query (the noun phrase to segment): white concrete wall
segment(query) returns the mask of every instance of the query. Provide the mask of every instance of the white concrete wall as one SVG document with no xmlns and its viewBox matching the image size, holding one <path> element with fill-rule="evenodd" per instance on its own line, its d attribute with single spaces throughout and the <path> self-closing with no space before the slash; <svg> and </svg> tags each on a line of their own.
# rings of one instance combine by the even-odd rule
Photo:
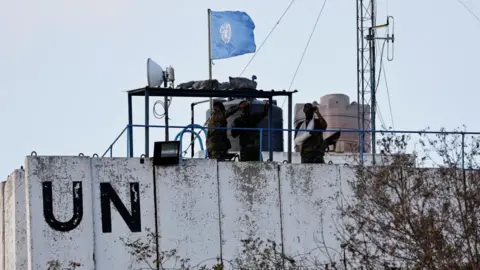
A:
<svg viewBox="0 0 480 270">
<path fill-rule="evenodd" d="M 58 263 L 62 268 L 66 268 L 71 263 L 78 263 L 82 265 L 77 269 L 94 269 L 94 263 L 93 259 L 94 249 L 93 215 L 92 180 L 91 159 L 86 157 L 27 157 L 25 167 L 25 180 L 27 187 L 27 207 L 28 211 L 27 224 L 29 237 L 27 242 L 28 250 L 28 269 L 47 269 L 52 263 Z M 46 214 L 47 210 L 44 205 L 46 194 L 43 194 L 43 188 L 47 183 L 51 183 L 53 216 Z M 74 197 L 80 197 L 83 207 L 83 214 L 74 217 Z M 50 226 L 55 222 L 63 223 L 62 228 L 67 230 L 70 225 L 72 230 L 66 231 L 58 231 Z"/>
<path fill-rule="evenodd" d="M 4 228 L 5 262 L 5 269 L 27 269 L 27 232 L 26 228 L 27 224 L 26 219 L 26 208 L 25 181 L 25 175 L 23 170 L 15 170 L 12 174 L 8 176 L 4 189 Z"/>
<path fill-rule="evenodd" d="M 0 270 L 47 269 L 49 262 L 57 262 L 62 269 L 68 269 L 70 263 L 78 263 L 77 269 L 149 269 L 156 257 L 156 251 L 165 256 L 174 249 L 176 254 L 162 266 L 169 268 L 180 267 L 179 258 L 188 258 L 190 265 L 206 264 L 211 266 L 220 258 L 231 260 L 241 255 L 241 241 L 250 238 L 274 241 L 291 256 L 315 250 L 323 239 L 329 247 L 340 250 L 333 235 L 336 216 L 335 208 L 339 200 L 336 195 L 341 189 L 348 194 L 345 182 L 354 178 L 353 168 L 340 165 L 330 165 L 234 162 L 218 162 L 214 160 L 196 159 L 184 160 L 180 166 L 153 167 L 151 161 L 133 158 L 43 157 L 27 157 L 24 171 L 16 170 L 0 188 L 3 198 L 0 202 L 0 231 L 4 233 L 0 243 Z M 44 187 L 48 187 L 49 182 L 52 186 L 52 212 L 45 211 L 45 200 Z M 74 200 L 77 196 L 83 207 L 82 215 L 74 217 Z M 146 248 L 148 256 L 142 257 L 125 243 Z M 154 235 L 157 230 L 160 236 L 157 244 Z M 126 222 L 119 212 L 124 214 Z"/>
<path fill-rule="evenodd" d="M 342 165 L 355 166 L 361 164 L 361 157 L 359 154 L 351 153 L 338 153 L 332 152 L 326 154 L 324 159 L 326 164 L 335 165 Z M 273 152 L 273 162 L 283 162 L 288 160 L 288 153 L 284 152 Z M 390 163 L 390 157 L 385 155 L 380 155 L 376 154 L 376 165 L 386 165 Z M 365 166 L 373 166 L 373 158 L 372 154 L 365 153 L 363 162 Z M 301 157 L 299 152 L 292 152 L 292 164 L 301 164 Z M 195 156 L 193 157 L 202 159 L 205 158 L 206 151 L 200 151 L 195 154 Z M 263 160 L 266 161 L 269 159 L 269 153 L 270 152 L 266 151 L 262 153 Z M 415 156 L 409 155 L 413 162 L 415 162 Z M 235 153 L 239 154 L 239 152 L 231 152 Z"/>
<path fill-rule="evenodd" d="M 154 241 L 148 237 L 148 230 L 155 231 L 155 208 L 153 180 L 153 168 L 150 160 L 145 160 L 145 164 L 140 164 L 139 159 L 115 158 L 107 159 L 92 159 L 92 179 L 90 180 L 93 184 L 93 245 L 95 260 L 95 268 L 87 268 L 91 269 L 148 269 L 148 263 L 153 264 L 155 258 L 151 258 L 145 261 L 137 261 L 136 256 L 129 253 L 132 249 L 126 247 L 124 243 L 131 243 L 139 239 L 143 240 L 146 244 L 155 245 Z M 139 226 L 140 232 L 132 232 L 117 210 L 112 202 L 110 202 L 111 216 L 111 232 L 103 232 L 103 227 L 107 225 L 102 223 L 101 198 L 100 183 L 110 183 L 112 187 L 117 193 L 129 214 L 133 217 L 132 212 L 132 193 L 133 195 L 133 200 L 140 202 L 140 209 L 139 214 L 141 218 Z M 139 190 L 129 184 L 134 182 L 139 183 Z M 131 225 L 134 229 L 135 229 L 135 223 Z M 87 254 L 91 258 L 92 254 Z"/>
<path fill-rule="evenodd" d="M 338 251 L 341 251 L 340 243 L 335 240 L 336 225 L 340 222 L 336 210 L 337 206 L 343 203 L 345 199 L 349 197 L 348 181 L 354 180 L 354 171 L 348 167 L 338 166 L 306 164 L 299 165 L 291 164 L 287 164 L 280 167 L 281 190 L 283 217 L 284 239 L 285 253 L 294 256 L 301 254 L 311 254 L 312 257 L 324 257 L 327 251 L 331 257 L 339 259 L 341 257 Z M 328 246 L 328 248 L 318 248 Z"/>
<path fill-rule="evenodd" d="M 4 207 L 4 203 L 3 196 L 0 199 L 0 268 L 1 270 L 5 269 L 5 230 Z M 4 194 L 4 190 L 5 184 L 7 182 L 0 182 L 0 195 Z"/>
<path fill-rule="evenodd" d="M 180 257 L 190 259 L 191 264 L 195 265 L 205 260 L 209 263 L 214 264 L 221 251 L 220 244 L 220 239 L 218 189 L 218 181 L 217 174 L 218 166 L 216 160 L 188 160 L 181 166 L 156 167 L 156 171 L 158 222 L 159 232 L 161 236 L 159 245 L 160 251 L 167 252 L 175 249 Z M 170 260 L 163 267 L 170 268 L 180 265 L 174 260 Z"/>
<path fill-rule="evenodd" d="M 241 256 L 241 249 L 242 245 L 241 240 L 252 239 L 259 237 L 263 240 L 269 240 L 274 241 L 278 244 L 282 243 L 281 232 L 279 185 L 278 165 L 271 163 L 245 162 L 220 162 L 218 168 L 218 175 L 220 190 L 220 209 L 222 216 L 222 241 L 223 257 L 230 260 Z"/>
</svg>

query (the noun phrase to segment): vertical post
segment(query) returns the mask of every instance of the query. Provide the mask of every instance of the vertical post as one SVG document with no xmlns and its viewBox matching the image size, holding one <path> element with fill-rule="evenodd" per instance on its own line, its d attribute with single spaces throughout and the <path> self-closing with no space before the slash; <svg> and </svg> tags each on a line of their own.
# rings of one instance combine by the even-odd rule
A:
<svg viewBox="0 0 480 270">
<path fill-rule="evenodd" d="M 129 124 L 127 132 L 127 156 L 129 157 L 133 157 L 133 124 L 132 99 L 132 95 L 130 94 L 128 94 L 128 122 Z"/>
<path fill-rule="evenodd" d="M 364 7 L 363 0 L 359 0 L 360 2 L 360 8 L 359 6 L 360 12 L 360 16 L 359 20 L 361 32 L 361 33 L 358 34 L 361 35 L 360 42 L 361 49 L 358 50 L 360 50 L 360 54 L 359 58 L 361 59 L 361 92 L 361 98 L 362 102 L 360 103 L 362 107 L 361 109 L 362 113 L 361 129 L 365 131 L 365 77 L 365 64 L 364 66 L 365 58 L 365 53 L 364 48 L 365 44 L 364 29 L 364 25 L 363 21 L 364 15 Z M 364 146 L 364 140 L 362 140 L 363 148 Z"/>
<path fill-rule="evenodd" d="M 466 175 L 464 162 L 465 150 L 465 133 L 463 132 L 461 133 L 462 139 L 462 172 L 463 188 L 463 192 L 466 193 L 467 184 L 466 179 Z M 467 209 L 471 208 L 469 205 L 468 200 L 465 200 L 465 208 Z"/>
<path fill-rule="evenodd" d="M 292 104 L 292 93 L 289 93 L 288 98 L 288 141 L 287 145 L 288 149 L 288 162 L 291 163 L 292 161 L 292 126 L 293 118 L 292 113 L 293 115 Z"/>
<path fill-rule="evenodd" d="M 208 56 L 209 74 L 209 80 L 212 80 L 212 70 L 211 43 L 211 11 L 212 10 L 208 9 Z M 210 97 L 210 112 L 214 111 L 213 110 L 213 97 Z"/>
<path fill-rule="evenodd" d="M 165 115 L 164 113 L 165 121 L 165 141 L 169 141 L 169 112 L 168 114 L 169 108 L 169 101 L 168 96 L 164 96 L 164 103 Z M 163 73 L 164 79 L 164 87 L 167 88 L 168 84 L 167 80 L 167 76 L 166 72 Z M 147 156 L 148 158 L 148 155 Z"/>
<path fill-rule="evenodd" d="M 465 174 L 465 133 L 463 132 L 461 133 L 462 147 L 462 166 L 463 174 Z"/>
<path fill-rule="evenodd" d="M 375 40 L 374 38 L 375 32 L 373 28 L 370 28 L 369 31 L 370 55 L 370 76 L 371 82 L 370 80 L 371 94 L 371 118 L 372 140 L 372 166 L 376 164 L 375 160 L 376 150 L 376 81 L 375 60 L 376 62 L 375 55 Z M 372 5 L 373 6 L 373 2 Z"/>
<path fill-rule="evenodd" d="M 260 148 L 259 153 L 260 151 L 259 156 L 260 154 L 259 160 L 262 161 L 263 161 L 263 128 L 260 128 L 260 135 L 259 133 L 260 139 L 260 143 L 259 150 Z"/>
<path fill-rule="evenodd" d="M 156 166 L 154 165 L 152 169 L 152 173 L 153 177 L 152 176 L 153 188 L 153 197 L 155 206 L 159 205 L 158 204 L 157 195 L 157 181 L 156 176 L 157 178 L 156 170 Z M 156 265 L 156 270 L 160 270 L 160 263 L 158 263 L 161 259 L 159 249 L 159 237 L 155 237 L 156 253 L 156 257 L 157 263 L 155 263 Z M 155 235 L 159 236 L 159 228 L 158 207 L 154 207 L 155 230 Z"/>
<path fill-rule="evenodd" d="M 164 97 L 165 111 L 165 141 L 169 141 L 169 107 L 169 101 L 168 97 Z M 148 158 L 148 155 L 147 156 Z"/>
<path fill-rule="evenodd" d="M 361 85 L 360 66 L 360 54 L 359 50 L 360 44 L 360 39 L 359 41 L 360 36 L 359 32 L 360 28 L 359 20 L 360 20 L 359 14 L 360 10 L 360 5 L 359 0 L 357 0 L 356 3 L 356 7 L 357 15 L 356 19 L 357 45 L 357 103 L 358 107 L 357 108 L 358 126 L 358 130 L 362 129 L 361 128 L 361 118 L 363 122 L 363 120 L 361 117 L 360 107 L 364 104 L 360 102 Z M 359 138 L 359 153 L 360 151 L 360 146 L 363 142 L 360 139 L 360 135 Z M 363 39 L 363 35 L 361 38 Z"/>
<path fill-rule="evenodd" d="M 271 95 L 269 98 L 269 102 L 268 123 L 268 127 L 269 129 L 268 134 L 268 138 L 269 156 L 269 160 L 272 161 L 273 161 L 273 157 L 272 140 L 272 133 L 273 115 L 273 111 L 272 113 L 273 105 L 273 99 Z"/>
<path fill-rule="evenodd" d="M 113 145 L 111 145 L 110 148 L 110 157 L 113 157 Z"/>
<path fill-rule="evenodd" d="M 146 157 L 149 157 L 149 91 L 147 86 L 145 89 L 145 152 L 144 152 Z"/>
<path fill-rule="evenodd" d="M 362 143 L 361 145 L 360 143 L 360 163 L 362 167 L 364 164 L 364 143 Z M 364 131 L 362 131 L 364 130 L 360 131 L 360 138 L 362 142 L 364 142 Z"/>
<path fill-rule="evenodd" d="M 191 131 L 192 129 L 191 138 L 191 158 L 195 157 L 194 156 L 194 144 L 195 138 L 193 124 L 194 126 L 194 109 L 195 103 L 191 103 L 191 126 L 192 124 Z"/>
</svg>

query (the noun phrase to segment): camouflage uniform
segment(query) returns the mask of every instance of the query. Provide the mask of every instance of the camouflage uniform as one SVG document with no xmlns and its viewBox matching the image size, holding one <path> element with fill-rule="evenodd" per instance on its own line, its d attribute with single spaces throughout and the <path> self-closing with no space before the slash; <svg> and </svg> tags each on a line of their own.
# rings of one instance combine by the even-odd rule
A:
<svg viewBox="0 0 480 270">
<path fill-rule="evenodd" d="M 324 159 L 325 149 L 324 141 L 323 136 L 323 132 L 311 132 L 311 136 L 302 143 L 301 148 L 301 163 L 325 163 Z M 327 129 L 327 123 L 318 119 L 313 119 L 314 123 L 314 130 L 323 130 Z M 299 129 L 303 122 L 297 125 L 296 129 Z M 295 135 L 297 135 L 297 131 Z"/>
<path fill-rule="evenodd" d="M 255 130 L 232 130 L 231 133 L 233 138 L 239 137 L 241 149 L 240 152 L 240 161 L 260 161 L 260 136 L 259 131 Z M 257 128 L 258 124 L 264 119 L 268 112 L 260 112 L 262 113 L 248 114 L 244 114 L 236 119 L 234 121 L 233 126 L 239 128 Z"/>
<path fill-rule="evenodd" d="M 220 160 L 225 158 L 228 151 L 231 147 L 230 141 L 227 136 L 227 130 L 225 129 L 219 130 L 221 129 L 214 129 L 214 127 L 218 127 L 227 128 L 227 121 L 224 112 L 220 111 L 213 114 L 208 123 L 208 130 L 206 144 L 209 158 L 212 159 L 220 159 Z"/>
</svg>

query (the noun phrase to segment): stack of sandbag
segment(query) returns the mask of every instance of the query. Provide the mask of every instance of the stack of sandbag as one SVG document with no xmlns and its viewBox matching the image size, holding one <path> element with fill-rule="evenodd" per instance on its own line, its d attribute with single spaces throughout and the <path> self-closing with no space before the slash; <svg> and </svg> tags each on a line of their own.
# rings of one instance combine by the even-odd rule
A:
<svg viewBox="0 0 480 270">
<path fill-rule="evenodd" d="M 257 82 L 256 82 L 253 80 L 247 78 L 241 77 L 229 77 L 229 82 L 233 89 L 251 89 L 256 90 L 257 86 Z"/>
<path fill-rule="evenodd" d="M 218 89 L 218 88 L 220 84 L 217 79 L 213 79 L 211 80 L 205 80 L 195 81 L 191 81 L 177 85 L 177 89 L 194 89 L 198 90 L 205 89 Z"/>
<path fill-rule="evenodd" d="M 207 80 L 191 81 L 177 85 L 176 89 L 195 89 L 200 90 L 205 89 L 222 90 L 243 89 L 256 90 L 258 84 L 253 80 L 247 78 L 241 77 L 229 77 L 229 82 L 225 82 L 219 83 L 217 79 Z"/>
<path fill-rule="evenodd" d="M 218 90 L 231 90 L 233 88 L 229 82 L 223 82 L 219 84 Z"/>
</svg>

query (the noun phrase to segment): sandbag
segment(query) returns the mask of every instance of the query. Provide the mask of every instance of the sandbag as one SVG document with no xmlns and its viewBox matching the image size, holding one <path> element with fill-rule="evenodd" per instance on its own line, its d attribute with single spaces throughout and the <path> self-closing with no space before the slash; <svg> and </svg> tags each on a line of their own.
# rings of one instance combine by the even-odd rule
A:
<svg viewBox="0 0 480 270">
<path fill-rule="evenodd" d="M 204 80 L 195 82 L 192 88 L 195 89 L 201 90 L 202 89 L 217 89 L 219 85 L 219 82 L 215 79 L 211 79 L 213 80 Z"/>
<path fill-rule="evenodd" d="M 224 82 L 220 83 L 217 79 L 207 80 L 203 80 L 191 81 L 183 83 L 177 85 L 176 89 L 195 89 L 199 90 L 203 89 L 224 90 L 238 89 L 249 90 L 256 90 L 257 86 L 257 82 L 247 78 L 241 77 L 229 77 L 229 82 Z"/>
<path fill-rule="evenodd" d="M 250 79 L 242 77 L 229 77 L 229 82 L 232 87 L 236 89 L 256 89 L 257 87 L 257 82 L 254 81 Z"/>
<path fill-rule="evenodd" d="M 178 84 L 176 88 L 179 89 L 188 89 L 192 88 L 194 83 L 196 82 L 194 81 L 188 81 L 190 82 L 186 82 L 184 83 Z"/>
<path fill-rule="evenodd" d="M 176 89 L 194 89 L 199 90 L 206 89 L 215 90 L 219 88 L 220 84 L 216 79 L 211 79 L 213 80 L 207 80 L 191 81 L 177 85 Z"/>
<path fill-rule="evenodd" d="M 219 90 L 229 90 L 233 88 L 229 82 L 223 82 L 219 84 L 218 89 Z"/>
</svg>

